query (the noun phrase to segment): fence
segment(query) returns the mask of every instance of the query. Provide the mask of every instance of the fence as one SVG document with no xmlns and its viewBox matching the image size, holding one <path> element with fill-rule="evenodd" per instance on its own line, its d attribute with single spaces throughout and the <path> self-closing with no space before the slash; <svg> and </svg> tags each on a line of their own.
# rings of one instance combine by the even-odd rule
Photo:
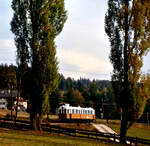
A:
<svg viewBox="0 0 150 146">
<path fill-rule="evenodd" d="M 50 132 L 54 132 L 59 134 L 63 134 L 76 137 L 82 137 L 91 139 L 95 139 L 99 140 L 103 138 L 106 138 L 114 141 L 115 142 L 119 142 L 119 140 L 120 136 L 114 133 L 114 134 L 107 133 L 103 133 L 96 131 L 92 131 L 86 130 L 76 129 L 64 128 L 52 125 L 44 124 L 42 125 L 44 130 Z M 131 137 L 127 137 L 127 142 L 128 144 L 132 144 L 134 143 L 135 145 L 140 144 L 145 144 L 150 145 L 150 140 L 146 139 L 144 139 L 136 137 L 137 138 Z"/>
<path fill-rule="evenodd" d="M 114 134 L 107 133 L 103 133 L 96 131 L 83 130 L 79 129 L 63 128 L 58 126 L 46 124 L 41 124 L 42 127 L 44 131 L 67 135 L 75 137 L 82 137 L 90 139 L 95 139 L 100 140 L 105 139 L 109 139 L 115 142 L 119 142 L 119 140 L 120 136 L 114 133 Z M 1 127 L 14 128 L 18 127 L 19 129 L 24 128 L 30 128 L 29 122 L 25 121 L 19 120 L 16 121 L 15 125 L 11 124 L 14 122 L 12 121 L 7 119 L 1 118 L 0 119 L 1 120 L 0 125 Z M 138 138 L 139 137 L 133 138 L 135 137 L 127 137 L 127 140 L 128 144 L 135 144 L 133 145 L 142 144 L 150 145 L 150 140 L 146 139 Z"/>
</svg>

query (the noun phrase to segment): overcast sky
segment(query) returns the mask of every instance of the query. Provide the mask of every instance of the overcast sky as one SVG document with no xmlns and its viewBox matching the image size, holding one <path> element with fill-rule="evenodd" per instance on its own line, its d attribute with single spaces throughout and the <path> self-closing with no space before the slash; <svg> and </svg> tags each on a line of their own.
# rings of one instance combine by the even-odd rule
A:
<svg viewBox="0 0 150 146">
<path fill-rule="evenodd" d="M 76 79 L 82 77 L 82 78 L 99 79 L 110 79 L 112 71 L 112 66 L 109 61 L 109 56 L 110 48 L 108 40 L 104 30 L 104 18 L 107 8 L 107 0 L 65 0 L 66 5 L 66 9 L 68 12 L 68 18 L 64 26 L 63 30 L 56 40 L 57 50 L 57 55 L 59 63 L 59 71 L 66 77 L 71 77 Z M 12 18 L 13 13 L 11 9 L 11 0 L 0 0 L 0 64 L 3 63 L 11 64 L 11 63 L 15 64 L 16 48 L 14 44 L 13 35 L 10 30 L 10 22 Z M 142 71 L 147 72 L 150 68 L 150 54 L 144 59 L 144 65 Z"/>
</svg>

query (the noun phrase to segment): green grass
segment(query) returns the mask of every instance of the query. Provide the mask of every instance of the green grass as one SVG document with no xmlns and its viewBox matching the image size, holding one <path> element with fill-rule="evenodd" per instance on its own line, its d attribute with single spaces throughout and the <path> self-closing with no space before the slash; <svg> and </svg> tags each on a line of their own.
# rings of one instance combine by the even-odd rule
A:
<svg viewBox="0 0 150 146">
<path fill-rule="evenodd" d="M 136 137 L 147 139 L 150 139 L 150 124 L 149 126 L 145 124 L 135 123 L 132 127 L 131 126 L 127 132 L 127 136 Z M 108 126 L 112 128 L 113 130 L 119 134 L 120 130 L 120 122 L 118 121 L 110 120 Z"/>
<path fill-rule="evenodd" d="M 150 126 L 145 125 L 143 124 L 139 124 L 137 123 L 135 124 L 129 129 L 127 134 L 128 136 L 137 137 L 141 138 L 150 139 Z M 68 128 L 74 128 L 88 130 L 95 130 L 91 125 L 87 124 L 76 124 L 69 123 L 65 124 L 61 124 L 63 125 L 58 124 L 58 126 Z M 108 126 L 110 127 L 119 134 L 120 128 L 120 120 L 109 120 L 109 122 Z M 25 112 L 21 113 L 19 112 L 18 114 L 19 118 L 17 119 L 23 119 L 24 121 L 24 117 L 26 120 L 29 120 L 29 114 Z M 50 123 L 51 121 L 54 125 L 56 125 L 54 124 L 58 122 L 58 116 L 54 115 L 50 115 L 49 117 L 50 119 Z M 4 115 L 9 113 L 10 115 L 10 111 L 8 110 L 1 110 L 0 108 L 0 117 L 4 117 Z M 106 124 L 106 120 L 96 119 L 95 123 L 101 123 Z M 1 142 L 1 138 L 0 136 L 0 140 Z"/>
<path fill-rule="evenodd" d="M 150 125 L 149 127 L 145 125 L 140 124 L 136 124 L 134 125 L 130 128 L 129 129 L 127 133 L 127 136 L 137 137 L 146 139 L 150 139 Z M 119 133 L 120 127 L 120 125 L 114 124 L 109 124 L 109 126 L 113 129 L 118 133 Z"/>
<path fill-rule="evenodd" d="M 68 145 L 73 146 L 103 146 L 120 145 L 115 143 L 104 141 L 98 140 L 91 140 L 83 138 L 71 137 L 61 135 L 53 134 L 45 132 L 41 132 L 25 131 L 13 130 L 2 128 L 0 130 L 0 146 L 9 145 L 14 146 L 18 146 L 22 145 L 27 146 L 42 146 L 40 145 L 48 146 L 46 145 L 55 146 L 64 146 Z"/>
<path fill-rule="evenodd" d="M 136 123 L 128 130 L 127 135 L 127 136 L 136 137 L 147 139 L 150 139 L 150 126 L 149 126 L 142 124 Z M 58 126 L 66 128 L 73 128 L 87 130 L 96 130 L 92 125 L 88 124 L 78 124 L 76 123 L 72 124 L 74 123 L 62 124 L 61 123 L 56 126 Z M 120 132 L 120 121 L 118 120 L 109 120 L 109 122 L 108 126 L 112 128 L 113 130 L 119 134 Z M 96 121 L 97 125 L 98 123 L 101 124 L 106 124 L 106 120 L 97 119 Z"/>
</svg>

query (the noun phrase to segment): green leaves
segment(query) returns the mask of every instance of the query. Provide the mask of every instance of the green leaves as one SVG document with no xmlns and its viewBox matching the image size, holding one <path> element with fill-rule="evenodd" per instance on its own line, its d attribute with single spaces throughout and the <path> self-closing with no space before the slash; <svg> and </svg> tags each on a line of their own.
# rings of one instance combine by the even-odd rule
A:
<svg viewBox="0 0 150 146">
<path fill-rule="evenodd" d="M 56 49 L 54 41 L 57 35 L 61 32 L 67 17 L 66 12 L 64 6 L 64 0 L 36 0 L 38 1 L 32 0 L 12 0 L 12 8 L 14 11 L 14 16 L 11 23 L 11 30 L 15 35 L 15 39 L 17 50 L 17 56 L 18 64 L 22 66 L 22 73 L 26 65 L 31 67 L 31 72 L 29 78 L 31 77 L 30 83 L 32 90 L 25 90 L 29 91 L 30 99 L 32 106 L 32 111 L 35 115 L 32 117 L 38 117 L 37 114 L 42 118 L 43 112 L 44 114 L 49 106 L 49 95 L 57 88 L 59 79 L 58 68 L 57 66 L 58 64 L 56 56 Z"/>
<path fill-rule="evenodd" d="M 148 82 L 150 77 L 142 75 L 141 70 L 143 63 L 143 56 L 149 51 L 150 45 L 150 4 L 148 0 L 142 1 L 144 0 L 108 0 L 108 10 L 105 17 L 105 30 L 109 38 L 111 49 L 110 58 L 113 68 L 112 83 L 118 106 L 122 109 L 123 119 L 121 129 L 121 138 L 126 136 L 126 130 L 129 120 L 130 122 L 130 126 L 142 115 L 146 101 L 150 96 L 150 91 Z M 141 81 L 141 83 L 137 82 Z"/>
</svg>

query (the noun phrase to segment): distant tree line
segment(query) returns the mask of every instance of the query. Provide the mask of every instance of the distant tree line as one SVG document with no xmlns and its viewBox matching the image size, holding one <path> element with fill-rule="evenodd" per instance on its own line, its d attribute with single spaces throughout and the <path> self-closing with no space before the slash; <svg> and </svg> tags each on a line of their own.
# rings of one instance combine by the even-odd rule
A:
<svg viewBox="0 0 150 146">
<path fill-rule="evenodd" d="M 55 114 L 56 112 L 56 108 L 60 106 L 60 105 L 64 103 L 68 103 L 73 106 L 92 107 L 96 110 L 96 116 L 102 119 L 101 115 L 103 112 L 103 118 L 112 119 L 119 119 L 120 117 L 120 113 L 116 104 L 115 97 L 113 93 L 111 82 L 108 80 L 94 80 L 92 81 L 88 79 L 82 78 L 75 80 L 71 78 L 70 77 L 66 78 L 61 74 L 60 76 L 59 74 L 59 84 L 57 89 L 50 94 L 49 92 L 49 99 L 50 104 L 48 112 L 48 114 Z M 4 89 L 8 90 L 12 89 L 12 85 L 14 90 L 17 89 L 17 79 L 18 69 L 17 67 L 13 65 L 9 65 L 9 67 L 6 63 L 5 65 L 1 64 L 0 67 L 0 89 Z M 29 80 L 28 75 L 30 71 L 30 67 L 27 72 L 24 75 L 22 79 L 21 96 L 24 98 L 29 100 L 30 96 L 25 93 L 28 93 L 27 90 L 30 90 L 29 85 L 30 81 Z M 144 114 L 140 120 L 146 122 L 146 113 L 149 112 L 150 114 L 150 107 L 149 109 L 150 101 L 149 99 L 145 108 Z"/>
<path fill-rule="evenodd" d="M 9 67 L 6 63 L 5 65 L 1 64 L 0 67 L 0 89 L 7 89 L 5 90 L 16 89 L 17 87 L 17 67 L 13 65 L 9 65 Z"/>
<path fill-rule="evenodd" d="M 64 100 L 63 101 L 64 103 L 68 103 L 74 106 L 80 106 L 89 107 L 93 107 L 96 111 L 96 115 L 97 117 L 101 117 L 101 113 L 104 113 L 104 117 L 107 118 L 109 116 L 113 117 L 116 112 L 116 108 L 115 99 L 112 92 L 111 85 L 110 81 L 106 80 L 95 80 L 91 81 L 88 79 L 81 78 L 77 80 L 72 79 L 68 77 L 66 80 L 62 74 L 60 77 L 60 83 L 58 87 L 58 90 L 62 93 L 60 94 L 64 96 L 60 98 Z M 108 114 L 108 111 L 110 111 L 110 114 Z"/>
</svg>

